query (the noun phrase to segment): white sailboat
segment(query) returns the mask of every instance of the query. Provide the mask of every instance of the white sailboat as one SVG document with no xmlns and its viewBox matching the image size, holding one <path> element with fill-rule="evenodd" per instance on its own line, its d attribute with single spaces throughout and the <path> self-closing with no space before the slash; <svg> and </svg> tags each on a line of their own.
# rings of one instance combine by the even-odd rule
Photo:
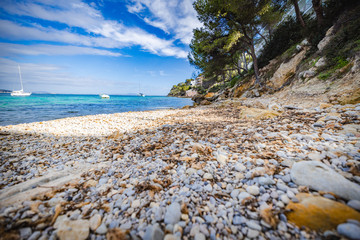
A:
<svg viewBox="0 0 360 240">
<path fill-rule="evenodd" d="M 139 82 L 139 96 L 143 97 L 147 96 L 145 94 L 140 92 L 140 79 Z"/>
<path fill-rule="evenodd" d="M 105 94 L 100 94 L 99 96 L 103 99 L 108 99 L 111 97 L 109 95 Z"/>
<path fill-rule="evenodd" d="M 20 66 L 18 65 L 19 74 L 21 86 L 21 90 L 12 91 L 11 94 L 11 96 L 29 96 L 32 94 L 28 92 L 24 92 L 23 87 L 21 73 Z"/>
</svg>

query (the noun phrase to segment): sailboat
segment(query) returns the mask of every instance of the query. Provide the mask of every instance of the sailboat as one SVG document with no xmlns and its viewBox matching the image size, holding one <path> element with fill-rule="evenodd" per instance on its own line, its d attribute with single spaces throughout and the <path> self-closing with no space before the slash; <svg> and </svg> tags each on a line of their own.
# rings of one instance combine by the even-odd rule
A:
<svg viewBox="0 0 360 240">
<path fill-rule="evenodd" d="M 140 79 L 139 82 L 139 96 L 144 97 L 145 97 L 145 94 L 140 92 Z"/>
<path fill-rule="evenodd" d="M 19 74 L 21 86 L 21 90 L 12 91 L 11 94 L 11 96 L 29 96 L 32 94 L 28 92 L 24 92 L 23 87 L 21 73 L 20 66 L 18 65 Z"/>
<path fill-rule="evenodd" d="M 105 94 L 100 94 L 99 96 L 103 99 L 108 99 L 111 97 L 109 95 Z"/>
</svg>

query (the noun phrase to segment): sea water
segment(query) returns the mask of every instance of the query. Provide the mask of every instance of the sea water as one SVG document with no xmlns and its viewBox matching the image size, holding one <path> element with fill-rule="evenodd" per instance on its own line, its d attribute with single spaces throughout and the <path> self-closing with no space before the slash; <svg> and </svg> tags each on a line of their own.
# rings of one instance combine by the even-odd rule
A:
<svg viewBox="0 0 360 240">
<path fill-rule="evenodd" d="M 191 99 L 159 96 L 148 96 L 144 97 L 138 96 L 129 96 L 111 95 L 109 99 L 101 99 L 99 95 L 75 95 L 53 94 L 33 94 L 27 97 L 13 97 L 8 94 L 0 94 L 0 126 L 10 125 L 51 120 L 63 118 L 80 116 L 102 114 L 108 114 L 132 111 L 139 111 L 174 108 L 180 108 L 186 105 L 192 105 Z"/>
</svg>

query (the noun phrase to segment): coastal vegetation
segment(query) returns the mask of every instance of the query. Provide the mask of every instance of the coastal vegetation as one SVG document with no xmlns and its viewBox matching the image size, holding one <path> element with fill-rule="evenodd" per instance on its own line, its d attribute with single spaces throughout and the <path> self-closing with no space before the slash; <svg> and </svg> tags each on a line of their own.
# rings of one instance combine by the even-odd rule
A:
<svg viewBox="0 0 360 240">
<path fill-rule="evenodd" d="M 304 78 L 302 72 L 309 71 L 304 75 L 324 81 L 345 76 L 352 68 L 357 54 L 360 50 L 359 41 L 360 31 L 359 2 L 348 0 L 343 1 L 329 0 L 325 1 L 313 0 L 309 11 L 305 14 L 299 10 L 298 1 L 283 1 L 279 0 L 253 1 L 242 0 L 238 1 L 198 0 L 194 2 L 194 7 L 203 26 L 194 30 L 194 34 L 190 46 L 189 61 L 205 78 L 203 82 L 214 81 L 211 85 L 197 85 L 203 89 L 199 94 L 204 96 L 207 92 L 213 92 L 220 97 L 233 96 L 240 96 L 252 89 L 260 95 L 267 92 L 273 93 L 292 83 Z M 274 75 L 281 66 L 289 62 L 301 51 L 302 57 L 293 67 L 292 71 L 284 73 L 285 78 L 280 85 L 274 82 Z M 186 96 L 183 84 L 176 88 L 179 94 L 172 90 L 171 96 Z M 245 88 L 241 94 L 235 92 L 237 88 Z M 288 13 L 293 9 L 295 13 L 292 15 Z M 192 85 L 193 90 L 197 89 Z M 301 50 L 305 50 L 304 55 Z"/>
</svg>

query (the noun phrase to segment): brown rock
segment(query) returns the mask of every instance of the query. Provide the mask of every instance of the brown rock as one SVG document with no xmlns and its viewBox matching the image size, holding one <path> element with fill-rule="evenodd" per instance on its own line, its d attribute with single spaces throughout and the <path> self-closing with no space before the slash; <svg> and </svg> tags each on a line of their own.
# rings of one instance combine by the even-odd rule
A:
<svg viewBox="0 0 360 240">
<path fill-rule="evenodd" d="M 212 103 L 207 100 L 202 100 L 200 103 L 200 105 L 209 105 Z"/>
<path fill-rule="evenodd" d="M 319 107 L 321 108 L 319 109 L 325 109 L 330 107 L 334 105 L 326 103 L 321 103 Z"/>
<path fill-rule="evenodd" d="M 90 223 L 89 221 L 90 227 L 90 228 L 93 232 L 94 231 L 101 225 L 101 216 L 100 214 L 97 214 L 93 215 L 90 219 Z"/>
<path fill-rule="evenodd" d="M 273 118 L 281 115 L 280 113 L 272 110 L 264 109 L 250 108 L 244 107 L 239 108 L 242 110 L 240 114 L 240 118 L 247 119 L 253 119 L 258 120 L 262 119 Z"/>
<path fill-rule="evenodd" d="M 84 183 L 84 188 L 93 187 L 95 187 L 96 186 L 98 182 L 96 180 L 90 179 L 92 180 L 88 180 L 88 181 Z"/>
<path fill-rule="evenodd" d="M 285 209 L 288 210 L 287 217 L 289 221 L 300 227 L 304 226 L 312 230 L 323 231 L 333 229 L 338 225 L 347 221 L 347 219 L 354 219 L 360 221 L 360 213 L 353 209 L 343 204 L 326 198 L 305 193 L 301 193 L 296 195 L 296 197 L 299 201 L 299 203 L 290 202 Z"/>
<path fill-rule="evenodd" d="M 212 92 L 210 92 L 206 94 L 205 97 L 206 98 L 211 98 L 216 94 Z"/>
<path fill-rule="evenodd" d="M 78 220 L 72 221 L 66 218 L 61 221 L 61 223 L 55 224 L 57 227 L 57 235 L 60 240 L 86 240 L 89 235 L 89 221 L 87 220 Z"/>
<path fill-rule="evenodd" d="M 109 229 L 106 235 L 106 239 L 109 240 L 124 240 L 128 239 L 126 232 L 118 228 L 113 228 L 115 229 Z"/>
<path fill-rule="evenodd" d="M 293 76 L 296 71 L 297 66 L 298 66 L 301 61 L 305 56 L 307 49 L 303 50 L 293 57 L 290 61 L 282 63 L 278 69 L 276 71 L 270 81 L 273 85 L 273 88 L 277 89 L 281 87 L 289 78 Z"/>
</svg>

